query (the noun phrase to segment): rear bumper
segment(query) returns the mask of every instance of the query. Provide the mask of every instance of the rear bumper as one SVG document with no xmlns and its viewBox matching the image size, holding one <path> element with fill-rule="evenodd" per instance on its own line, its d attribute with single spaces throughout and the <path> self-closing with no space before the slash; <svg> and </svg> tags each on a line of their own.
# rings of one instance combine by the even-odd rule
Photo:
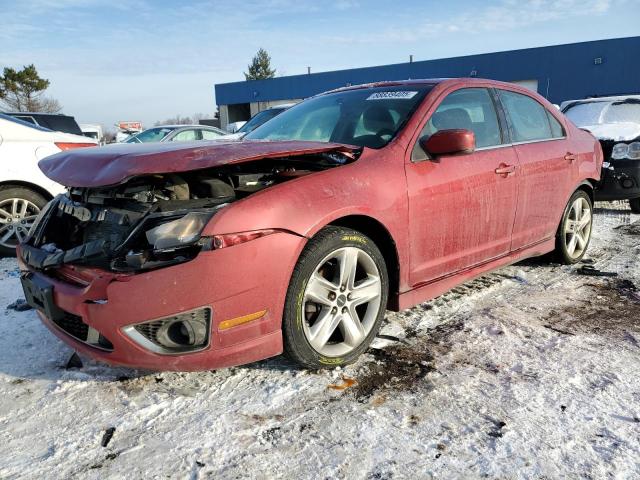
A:
<svg viewBox="0 0 640 480">
<path fill-rule="evenodd" d="M 602 179 L 598 188 L 595 193 L 596 200 L 608 201 L 613 200 L 622 200 L 640 197 L 640 160 L 613 160 L 609 162 L 613 169 L 603 168 Z"/>
<path fill-rule="evenodd" d="M 113 346 L 112 350 L 97 348 L 75 338 L 40 311 L 39 315 L 50 330 L 77 351 L 93 358 L 110 364 L 155 370 L 193 371 L 213 369 L 248 363 L 277 355 L 282 352 L 281 320 L 287 288 L 293 267 L 307 239 L 286 233 L 277 233 L 239 245 L 202 253 L 192 261 L 163 269 L 131 275 L 121 275 L 101 270 L 66 266 L 46 274 L 21 264 L 22 269 L 53 286 L 53 301 L 58 308 L 70 314 L 97 331 Z M 212 311 L 210 341 L 206 348 L 197 352 L 167 355 L 153 352 L 141 346 L 124 333 L 123 329 L 130 325 L 174 315 L 203 307 L 210 307 Z M 253 321 L 223 330 L 219 328 L 220 322 L 266 310 L 264 316 Z"/>
</svg>

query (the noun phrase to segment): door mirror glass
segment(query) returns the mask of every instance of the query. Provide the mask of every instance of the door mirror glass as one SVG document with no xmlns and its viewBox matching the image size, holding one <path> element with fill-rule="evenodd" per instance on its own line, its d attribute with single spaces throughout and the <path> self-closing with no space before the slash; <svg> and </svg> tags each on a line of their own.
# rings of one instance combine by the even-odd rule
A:
<svg viewBox="0 0 640 480">
<path fill-rule="evenodd" d="M 465 129 L 449 129 L 447 130 L 441 130 L 429 136 L 424 136 L 420 138 L 420 145 L 426 153 L 434 157 L 445 155 L 467 154 L 472 153 L 475 149 L 475 136 L 473 131 Z"/>
</svg>

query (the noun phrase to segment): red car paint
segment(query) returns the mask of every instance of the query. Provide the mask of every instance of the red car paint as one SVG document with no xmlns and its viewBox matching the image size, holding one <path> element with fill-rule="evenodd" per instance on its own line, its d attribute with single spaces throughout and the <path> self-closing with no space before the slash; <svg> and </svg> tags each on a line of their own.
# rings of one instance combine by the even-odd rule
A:
<svg viewBox="0 0 640 480">
<path fill-rule="evenodd" d="M 382 150 L 365 149 L 357 161 L 273 186 L 238 201 L 219 211 L 204 229 L 203 237 L 272 228 L 282 231 L 236 246 L 201 253 L 188 263 L 134 275 L 120 275 L 76 267 L 59 272 L 53 280 L 55 304 L 82 317 L 84 321 L 106 335 L 114 344 L 113 352 L 103 352 L 76 341 L 43 319 L 60 338 L 85 354 L 109 363 L 164 370 L 203 370 L 241 364 L 276 355 L 282 351 L 281 319 L 289 278 L 307 239 L 332 222 L 360 224 L 363 219 L 380 227 L 394 241 L 398 275 L 390 296 L 389 309 L 405 308 L 438 295 L 456 285 L 495 268 L 553 250 L 556 230 L 569 197 L 583 184 L 587 188 L 600 178 L 602 155 L 598 142 L 589 134 L 576 128 L 542 97 L 516 85 L 477 79 L 395 82 L 387 85 L 429 83 L 436 85 L 397 136 Z M 566 130 L 566 138 L 477 150 L 469 155 L 444 156 L 435 161 L 412 162 L 411 154 L 422 127 L 446 95 L 458 89 L 472 87 L 500 88 L 530 96 L 542 104 Z M 135 152 L 128 147 L 80 151 L 41 162 L 44 172 L 65 184 L 88 186 L 114 184 L 140 174 L 181 171 L 284 154 L 337 149 L 353 151 L 349 146 L 303 142 L 245 142 L 236 144 L 156 145 Z M 213 310 L 212 342 L 205 351 L 180 355 L 157 355 L 136 345 L 119 330 L 124 326 L 185 311 L 208 304 Z M 219 322 L 263 310 L 269 312 L 259 320 L 219 332 Z"/>
<path fill-rule="evenodd" d="M 195 143 L 173 142 L 175 143 L 114 144 L 103 147 L 95 153 L 82 156 L 59 154 L 53 158 L 49 157 L 39 163 L 41 170 L 51 179 L 63 185 L 73 187 L 93 187 L 120 184 L 133 176 L 154 174 L 191 171 L 265 158 L 271 158 L 286 155 L 300 155 L 334 151 L 348 152 L 358 148 L 337 144 L 293 141 L 273 142 L 244 142 L 232 141 L 228 142 L 216 141 L 204 142 L 200 141 Z"/>
</svg>

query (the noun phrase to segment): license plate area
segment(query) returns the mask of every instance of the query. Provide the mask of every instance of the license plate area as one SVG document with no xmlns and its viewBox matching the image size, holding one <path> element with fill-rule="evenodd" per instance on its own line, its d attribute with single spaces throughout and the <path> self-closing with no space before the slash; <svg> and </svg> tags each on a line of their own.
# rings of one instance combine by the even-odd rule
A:
<svg viewBox="0 0 640 480">
<path fill-rule="evenodd" d="M 53 321 L 57 321 L 65 317 L 65 312 L 58 307 L 54 302 L 53 289 L 53 285 L 40 277 L 34 275 L 32 272 L 21 275 L 21 281 L 25 295 L 26 302 L 31 306 L 44 314 L 49 319 Z"/>
</svg>

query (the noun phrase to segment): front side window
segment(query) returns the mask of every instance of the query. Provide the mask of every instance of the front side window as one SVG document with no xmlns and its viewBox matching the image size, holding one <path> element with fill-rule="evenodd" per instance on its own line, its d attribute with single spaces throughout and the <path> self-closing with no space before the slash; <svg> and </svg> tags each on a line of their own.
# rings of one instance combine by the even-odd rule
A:
<svg viewBox="0 0 640 480">
<path fill-rule="evenodd" d="M 365 88 L 341 91 L 317 96 L 300 103 L 278 115 L 244 137 L 249 140 L 292 140 L 332 142 L 372 148 L 381 148 L 388 144 L 401 130 L 432 87 L 431 85 L 398 85 L 370 88 Z"/>
<path fill-rule="evenodd" d="M 512 142 L 523 142 L 549 139 L 553 138 L 547 111 L 542 105 L 532 98 L 526 95 L 504 90 L 498 90 L 503 105 L 510 120 L 512 133 Z"/>
<path fill-rule="evenodd" d="M 464 129 L 473 131 L 475 136 L 476 148 L 496 146 L 502 144 L 501 132 L 495 107 L 490 94 L 486 88 L 467 88 L 453 91 L 443 100 L 426 124 L 421 133 L 420 138 L 431 136 L 438 131 L 453 129 Z"/>
<path fill-rule="evenodd" d="M 163 127 L 153 128 L 144 131 L 128 138 L 125 142 L 128 143 L 137 143 L 158 142 L 165 138 L 169 134 L 174 130 L 173 128 Z"/>
</svg>

